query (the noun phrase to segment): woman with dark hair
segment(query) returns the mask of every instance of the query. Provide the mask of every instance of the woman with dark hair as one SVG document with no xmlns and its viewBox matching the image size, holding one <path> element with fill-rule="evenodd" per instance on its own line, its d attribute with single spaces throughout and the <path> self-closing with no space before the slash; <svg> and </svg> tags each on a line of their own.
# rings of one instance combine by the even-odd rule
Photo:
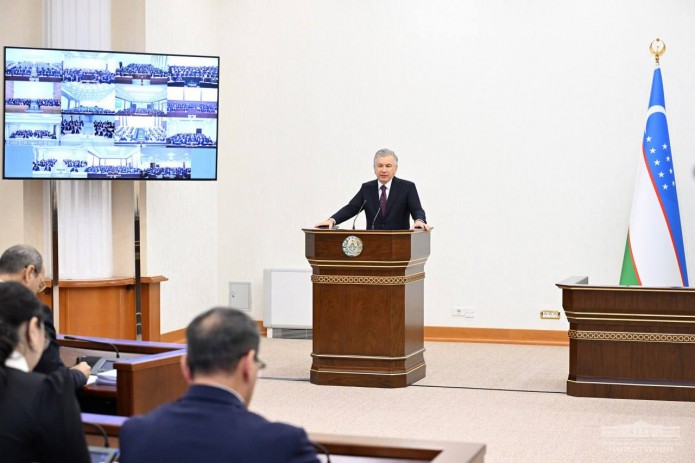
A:
<svg viewBox="0 0 695 463">
<path fill-rule="evenodd" d="M 0 455 L 3 463 L 25 463 L 30 462 L 53 463 L 90 463 L 90 458 L 82 427 L 79 409 L 73 387 L 63 371 L 48 375 L 32 372 L 48 343 L 44 326 L 44 313 L 38 300 L 30 290 L 19 282 L 0 282 Z"/>
</svg>

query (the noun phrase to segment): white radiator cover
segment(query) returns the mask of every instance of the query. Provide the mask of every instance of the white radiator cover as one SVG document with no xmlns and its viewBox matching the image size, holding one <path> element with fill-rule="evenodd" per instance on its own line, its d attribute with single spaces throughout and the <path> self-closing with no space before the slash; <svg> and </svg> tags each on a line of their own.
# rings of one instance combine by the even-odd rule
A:
<svg viewBox="0 0 695 463">
<path fill-rule="evenodd" d="M 272 337 L 272 328 L 312 329 L 312 319 L 313 299 L 310 269 L 264 269 L 264 325 L 268 330 L 268 336 Z"/>
</svg>

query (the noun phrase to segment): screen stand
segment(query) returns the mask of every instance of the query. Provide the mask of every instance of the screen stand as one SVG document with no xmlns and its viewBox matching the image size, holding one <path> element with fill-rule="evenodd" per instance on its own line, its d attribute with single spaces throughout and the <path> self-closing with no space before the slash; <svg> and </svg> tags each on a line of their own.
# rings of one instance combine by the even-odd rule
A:
<svg viewBox="0 0 695 463">
<path fill-rule="evenodd" d="M 140 229 L 140 209 L 139 205 L 140 201 L 140 181 L 134 181 L 134 253 L 135 287 L 135 306 L 136 312 L 135 316 L 136 328 L 136 341 L 142 341 L 142 295 L 141 272 L 141 252 Z"/>
<path fill-rule="evenodd" d="M 55 180 L 50 180 L 49 187 L 49 197 L 51 212 L 50 218 L 51 224 L 51 252 L 52 274 L 51 297 L 51 304 L 54 314 L 54 322 L 56 329 L 60 330 L 59 321 L 59 258 L 59 244 L 58 219 L 57 184 Z"/>
</svg>

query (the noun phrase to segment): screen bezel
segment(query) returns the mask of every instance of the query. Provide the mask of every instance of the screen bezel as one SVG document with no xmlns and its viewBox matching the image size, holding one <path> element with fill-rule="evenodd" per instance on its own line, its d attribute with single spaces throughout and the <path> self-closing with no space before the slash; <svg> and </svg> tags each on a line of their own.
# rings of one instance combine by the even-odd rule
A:
<svg viewBox="0 0 695 463">
<path fill-rule="evenodd" d="M 219 72 L 220 68 L 220 56 L 211 55 L 121 51 L 109 50 L 96 50 L 69 48 L 55 48 L 12 46 L 3 46 L 3 82 L 2 86 L 3 102 L 2 178 L 4 180 L 71 180 L 84 181 L 107 180 L 178 181 L 186 182 L 193 181 L 214 181 L 218 179 L 219 158 L 220 152 L 219 148 L 220 86 Z M 5 103 L 7 79 L 6 73 L 8 54 L 8 50 L 22 50 L 43 52 L 78 53 L 101 55 L 105 56 L 104 60 L 111 59 L 118 63 L 118 56 L 125 57 L 135 55 L 167 57 L 167 62 L 171 58 L 199 58 L 216 60 L 217 66 L 216 97 L 215 138 L 213 147 L 207 147 L 191 145 L 173 146 L 168 143 L 156 145 L 150 143 L 150 148 L 164 147 L 176 149 L 185 148 L 192 151 L 204 149 L 214 149 L 214 164 L 211 159 L 205 163 L 205 172 L 214 167 L 214 173 L 205 177 L 195 177 L 191 161 L 190 178 L 167 178 L 123 177 L 115 176 L 107 178 L 89 178 L 88 173 L 83 177 L 60 176 L 52 174 L 45 176 L 14 175 L 7 171 L 8 166 L 7 139 L 10 135 L 5 133 L 8 111 Z M 140 143 L 139 146 L 147 148 L 147 143 Z M 104 146 L 117 146 L 115 139 L 113 145 L 104 144 Z M 65 113 L 61 106 L 61 120 Z M 167 76 L 171 75 L 167 66 Z M 62 75 L 59 83 L 63 83 Z M 55 146 L 63 146 L 58 142 Z M 114 121 L 117 114 L 113 113 Z M 65 56 L 61 62 L 65 62 Z M 134 142 L 131 146 L 137 146 Z M 174 134 L 167 134 L 168 137 Z M 145 164 L 140 164 L 141 168 Z M 168 83 L 164 83 L 168 87 Z M 33 142 L 30 146 L 34 146 Z"/>
</svg>

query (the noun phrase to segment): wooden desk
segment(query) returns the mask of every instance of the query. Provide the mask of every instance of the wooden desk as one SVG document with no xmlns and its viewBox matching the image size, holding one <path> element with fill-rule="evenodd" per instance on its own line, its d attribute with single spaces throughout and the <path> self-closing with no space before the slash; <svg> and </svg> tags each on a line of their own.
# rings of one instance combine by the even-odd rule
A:
<svg viewBox="0 0 695 463">
<path fill-rule="evenodd" d="M 84 387 L 78 394 L 83 410 L 127 416 L 148 412 L 159 405 L 179 398 L 187 390 L 187 384 L 181 372 L 180 366 L 181 358 L 186 353 L 186 346 L 182 344 L 165 343 L 103 338 L 93 338 L 94 340 L 113 344 L 121 353 L 121 358 L 113 364 L 118 373 L 116 387 L 93 384 Z M 60 334 L 57 341 L 61 346 L 61 356 L 65 365 L 73 365 L 78 356 L 89 355 L 115 357 L 114 352 L 99 342 L 87 342 L 65 339 Z"/>
<path fill-rule="evenodd" d="M 313 442 L 323 445 L 330 453 L 332 462 L 339 463 L 396 463 L 403 462 L 416 463 L 420 462 L 443 463 L 483 463 L 486 448 L 484 444 L 399 439 L 310 433 L 308 438 Z M 111 447 L 117 447 L 121 424 L 128 418 L 122 417 L 82 413 L 83 428 L 91 445 L 103 445 L 103 437 L 93 424 L 101 426 L 107 433 Z M 320 454 L 321 461 L 326 461 Z"/>
<path fill-rule="evenodd" d="M 567 383 L 567 394 L 571 396 L 661 400 L 695 401 L 695 288 L 588 285 L 588 277 L 572 277 L 556 285 L 562 289 L 564 310 L 570 325 L 569 335 L 570 345 L 569 372 Z"/>
<path fill-rule="evenodd" d="M 58 285 L 59 291 L 59 324 L 61 333 L 79 336 L 95 336 L 125 339 L 136 339 L 135 306 L 135 279 L 131 277 L 116 277 L 105 279 L 83 280 L 60 280 Z M 164 276 L 141 277 L 142 327 L 142 339 L 148 341 L 160 341 L 160 283 L 168 280 Z M 50 289 L 38 295 L 42 302 L 53 308 L 52 293 Z M 47 281 L 49 288 L 51 283 Z"/>
</svg>

